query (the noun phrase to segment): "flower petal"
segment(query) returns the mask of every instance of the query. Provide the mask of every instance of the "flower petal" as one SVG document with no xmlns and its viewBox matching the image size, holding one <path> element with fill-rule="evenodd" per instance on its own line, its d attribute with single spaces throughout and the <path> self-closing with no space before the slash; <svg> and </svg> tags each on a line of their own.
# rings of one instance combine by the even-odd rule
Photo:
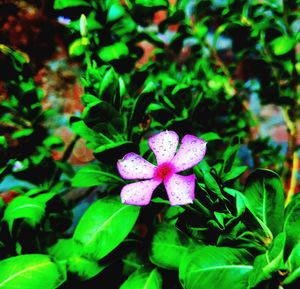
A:
<svg viewBox="0 0 300 289">
<path fill-rule="evenodd" d="M 207 143 L 203 140 L 195 136 L 191 135 L 185 135 L 182 140 L 179 150 L 171 161 L 171 162 L 175 168 L 175 172 L 180 172 L 187 169 L 191 168 L 199 163 L 203 158 L 206 152 L 206 145 Z"/>
<path fill-rule="evenodd" d="M 149 204 L 150 201 L 152 196 L 153 192 L 156 188 L 161 182 L 153 179 L 149 180 L 134 183 L 126 185 L 122 188 L 121 195 L 121 199 L 123 203 L 133 205 L 137 205 L 141 206 Z"/>
<path fill-rule="evenodd" d="M 154 174 L 156 167 L 140 156 L 134 153 L 129 153 L 125 155 L 123 159 L 118 161 L 117 164 L 118 171 L 122 178 L 129 180 L 138 179 L 151 179 Z"/>
<path fill-rule="evenodd" d="M 167 192 L 170 203 L 172 206 L 177 205 L 183 205 L 192 203 L 195 197 L 194 195 L 195 185 L 195 176 L 194 174 L 187 176 L 183 176 L 176 174 L 172 175 L 169 179 L 165 180 L 164 184 Z"/>
<path fill-rule="evenodd" d="M 179 138 L 176 132 L 172 131 L 164 131 L 149 138 L 148 142 L 151 149 L 154 152 L 157 162 L 158 165 L 169 161 L 174 157 L 178 144 L 178 140 Z"/>
</svg>

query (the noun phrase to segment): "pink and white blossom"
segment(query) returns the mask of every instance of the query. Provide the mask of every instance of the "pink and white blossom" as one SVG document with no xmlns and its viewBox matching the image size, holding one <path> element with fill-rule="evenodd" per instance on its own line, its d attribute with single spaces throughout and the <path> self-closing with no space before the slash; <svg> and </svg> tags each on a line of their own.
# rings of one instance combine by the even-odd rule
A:
<svg viewBox="0 0 300 289">
<path fill-rule="evenodd" d="M 182 140 L 179 149 L 177 150 L 179 139 L 178 135 L 173 131 L 164 131 L 149 138 L 148 143 L 156 158 L 157 162 L 157 166 L 155 166 L 140 156 L 134 153 L 129 153 L 125 155 L 123 159 L 118 161 L 117 167 L 121 177 L 127 180 L 142 180 L 124 186 L 121 192 L 121 201 L 126 204 L 143 206 L 149 204 L 154 191 L 162 182 L 164 185 L 171 205 L 183 205 L 192 203 L 194 199 L 195 185 L 195 175 L 183 176 L 178 173 L 191 168 L 198 164 L 203 158 L 206 152 L 206 142 L 198 137 L 191 135 L 185 135 Z"/>
</svg>

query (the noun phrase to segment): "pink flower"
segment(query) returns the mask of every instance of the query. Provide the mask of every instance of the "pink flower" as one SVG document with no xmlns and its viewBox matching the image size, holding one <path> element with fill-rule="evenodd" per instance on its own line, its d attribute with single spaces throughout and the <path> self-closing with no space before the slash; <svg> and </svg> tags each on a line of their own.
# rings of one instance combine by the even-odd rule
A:
<svg viewBox="0 0 300 289">
<path fill-rule="evenodd" d="M 129 153 L 125 155 L 123 159 L 118 161 L 117 166 L 119 172 L 122 178 L 129 180 L 139 179 L 144 181 L 132 183 L 124 186 L 121 192 L 121 199 L 123 203 L 133 205 L 147 205 L 150 201 L 154 190 L 163 182 L 167 192 L 169 200 L 171 205 L 182 205 L 192 203 L 194 199 L 195 181 L 195 175 L 183 176 L 176 173 L 178 173 L 191 168 L 199 163 L 204 157 L 206 150 L 206 142 L 198 137 L 191 135 L 185 135 L 177 152 L 178 141 L 179 137 L 174 131 L 164 131 L 149 138 L 148 143 L 156 158 L 157 162 L 156 167 L 140 156 L 134 153 Z"/>
</svg>

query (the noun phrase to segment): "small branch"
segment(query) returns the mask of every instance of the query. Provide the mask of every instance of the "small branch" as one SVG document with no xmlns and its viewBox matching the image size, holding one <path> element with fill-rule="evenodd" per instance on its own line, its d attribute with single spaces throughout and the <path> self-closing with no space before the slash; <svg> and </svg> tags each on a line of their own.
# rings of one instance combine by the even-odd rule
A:
<svg viewBox="0 0 300 289">
<path fill-rule="evenodd" d="M 67 161 L 70 157 L 77 141 L 79 140 L 80 136 L 76 135 L 72 141 L 68 146 L 65 151 L 61 160 L 61 162 L 67 162 Z M 51 179 L 49 184 L 49 188 L 50 188 L 54 185 L 56 181 L 58 181 L 60 177 L 62 172 L 56 167 L 52 178 Z"/>
</svg>

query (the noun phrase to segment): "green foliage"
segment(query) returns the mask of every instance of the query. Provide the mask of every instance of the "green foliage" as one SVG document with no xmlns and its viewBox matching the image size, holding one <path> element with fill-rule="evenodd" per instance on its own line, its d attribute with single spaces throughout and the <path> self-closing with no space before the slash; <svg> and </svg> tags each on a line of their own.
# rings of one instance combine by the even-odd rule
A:
<svg viewBox="0 0 300 289">
<path fill-rule="evenodd" d="M 75 187 L 89 187 L 93 186 L 110 185 L 115 185 L 122 184 L 124 183 L 123 179 L 122 179 L 115 175 L 110 173 L 108 173 L 101 171 L 99 166 L 97 165 L 88 165 L 90 166 L 86 166 L 79 170 L 72 180 L 72 185 Z"/>
<path fill-rule="evenodd" d="M 259 169 L 252 173 L 248 178 L 246 183 L 244 192 L 250 207 L 255 213 L 270 229 L 274 237 L 280 232 L 282 231 L 282 229 L 284 218 L 284 192 L 282 184 L 279 176 L 272 171 L 264 170 Z"/>
<path fill-rule="evenodd" d="M 83 258 L 78 254 L 74 253 L 73 239 L 60 239 L 54 246 L 50 247 L 48 251 L 50 256 L 52 256 L 56 260 L 62 262 L 66 262 L 67 268 L 68 271 L 79 276 L 82 280 L 89 279 L 100 273 L 105 267 L 104 266 L 100 266 L 97 262 L 93 261 Z"/>
<path fill-rule="evenodd" d="M 189 240 L 186 235 L 182 234 L 177 228 L 172 225 L 159 225 L 158 229 L 154 235 L 153 239 L 151 243 L 151 250 L 149 256 L 151 262 L 160 267 L 168 269 L 176 269 L 178 270 L 181 259 L 190 244 L 192 244 L 192 240 Z"/>
<path fill-rule="evenodd" d="M 132 289 L 136 288 L 136 289 L 140 288 L 149 289 L 161 289 L 162 287 L 162 279 L 160 274 L 157 269 L 149 270 L 142 268 L 137 270 L 132 274 L 129 277 L 122 285 L 119 289 L 127 289 L 132 288 Z"/>
<path fill-rule="evenodd" d="M 131 230 L 139 214 L 139 207 L 123 205 L 118 199 L 112 198 L 107 198 L 96 201 L 85 213 L 76 228 L 73 238 L 74 243 L 73 244 L 75 252 L 79 255 L 88 259 L 98 261 L 109 253 L 122 242 Z"/>
<path fill-rule="evenodd" d="M 0 194 L 0 288 L 85 288 L 93 284 L 98 287 L 109 282 L 111 288 L 177 289 L 226 288 L 239 289 L 296 288 L 300 279 L 300 226 L 299 222 L 300 206 L 299 197 L 289 195 L 298 191 L 293 186 L 297 165 L 291 155 L 298 150 L 297 137 L 299 70 L 299 61 L 296 49 L 299 38 L 297 1 L 197 1 L 137 0 L 90 0 L 54 0 L 52 14 L 70 18 L 70 23 L 61 28 L 70 58 L 80 64 L 83 92 L 81 99 L 84 108 L 82 113 L 70 117 L 69 126 L 76 136 L 66 149 L 62 140 L 54 135 L 50 124 L 56 116 L 53 109 L 43 109 L 43 98 L 47 96 L 35 82 L 35 73 L 26 54 L 0 43 L 1 64 L 5 69 L 1 79 L 0 128 L 0 181 L 19 182 Z M 174 130 L 182 137 L 186 134 L 194 134 L 208 142 L 205 159 L 186 173 L 196 175 L 195 200 L 193 204 L 179 207 L 170 207 L 161 185 L 155 192 L 151 204 L 143 208 L 122 204 L 119 195 L 126 182 L 117 174 L 116 162 L 130 152 L 136 152 L 155 165 L 154 156 L 148 145 L 149 136 L 164 130 Z M 258 98 L 260 105 L 270 104 L 283 113 L 288 133 L 288 148 L 275 145 L 271 138 L 262 134 L 266 129 L 260 129 L 261 118 L 252 107 L 253 96 Z M 80 137 L 92 151 L 96 160 L 79 168 L 70 164 L 69 158 Z M 58 162 L 52 155 L 59 150 L 63 157 Z M 289 192 L 285 208 L 284 187 Z"/>
<path fill-rule="evenodd" d="M 231 287 L 229 288 L 239 289 L 246 288 L 249 275 L 253 269 L 252 262 L 252 256 L 247 251 L 239 249 L 220 247 L 221 248 L 210 246 L 212 247 L 206 247 L 194 248 L 188 253 L 184 257 L 180 265 L 179 272 L 180 279 L 183 286 L 188 289 L 214 288 Z"/>
<path fill-rule="evenodd" d="M 8 258 L 0 262 L 1 275 L 0 278 L 0 288 L 11 288 L 38 289 L 41 285 L 47 289 L 55 289 L 66 279 L 65 270 L 64 266 L 56 264 L 51 260 L 49 256 L 40 254 L 29 254 L 25 255 Z M 24 264 L 26 266 L 24 269 Z"/>
</svg>

